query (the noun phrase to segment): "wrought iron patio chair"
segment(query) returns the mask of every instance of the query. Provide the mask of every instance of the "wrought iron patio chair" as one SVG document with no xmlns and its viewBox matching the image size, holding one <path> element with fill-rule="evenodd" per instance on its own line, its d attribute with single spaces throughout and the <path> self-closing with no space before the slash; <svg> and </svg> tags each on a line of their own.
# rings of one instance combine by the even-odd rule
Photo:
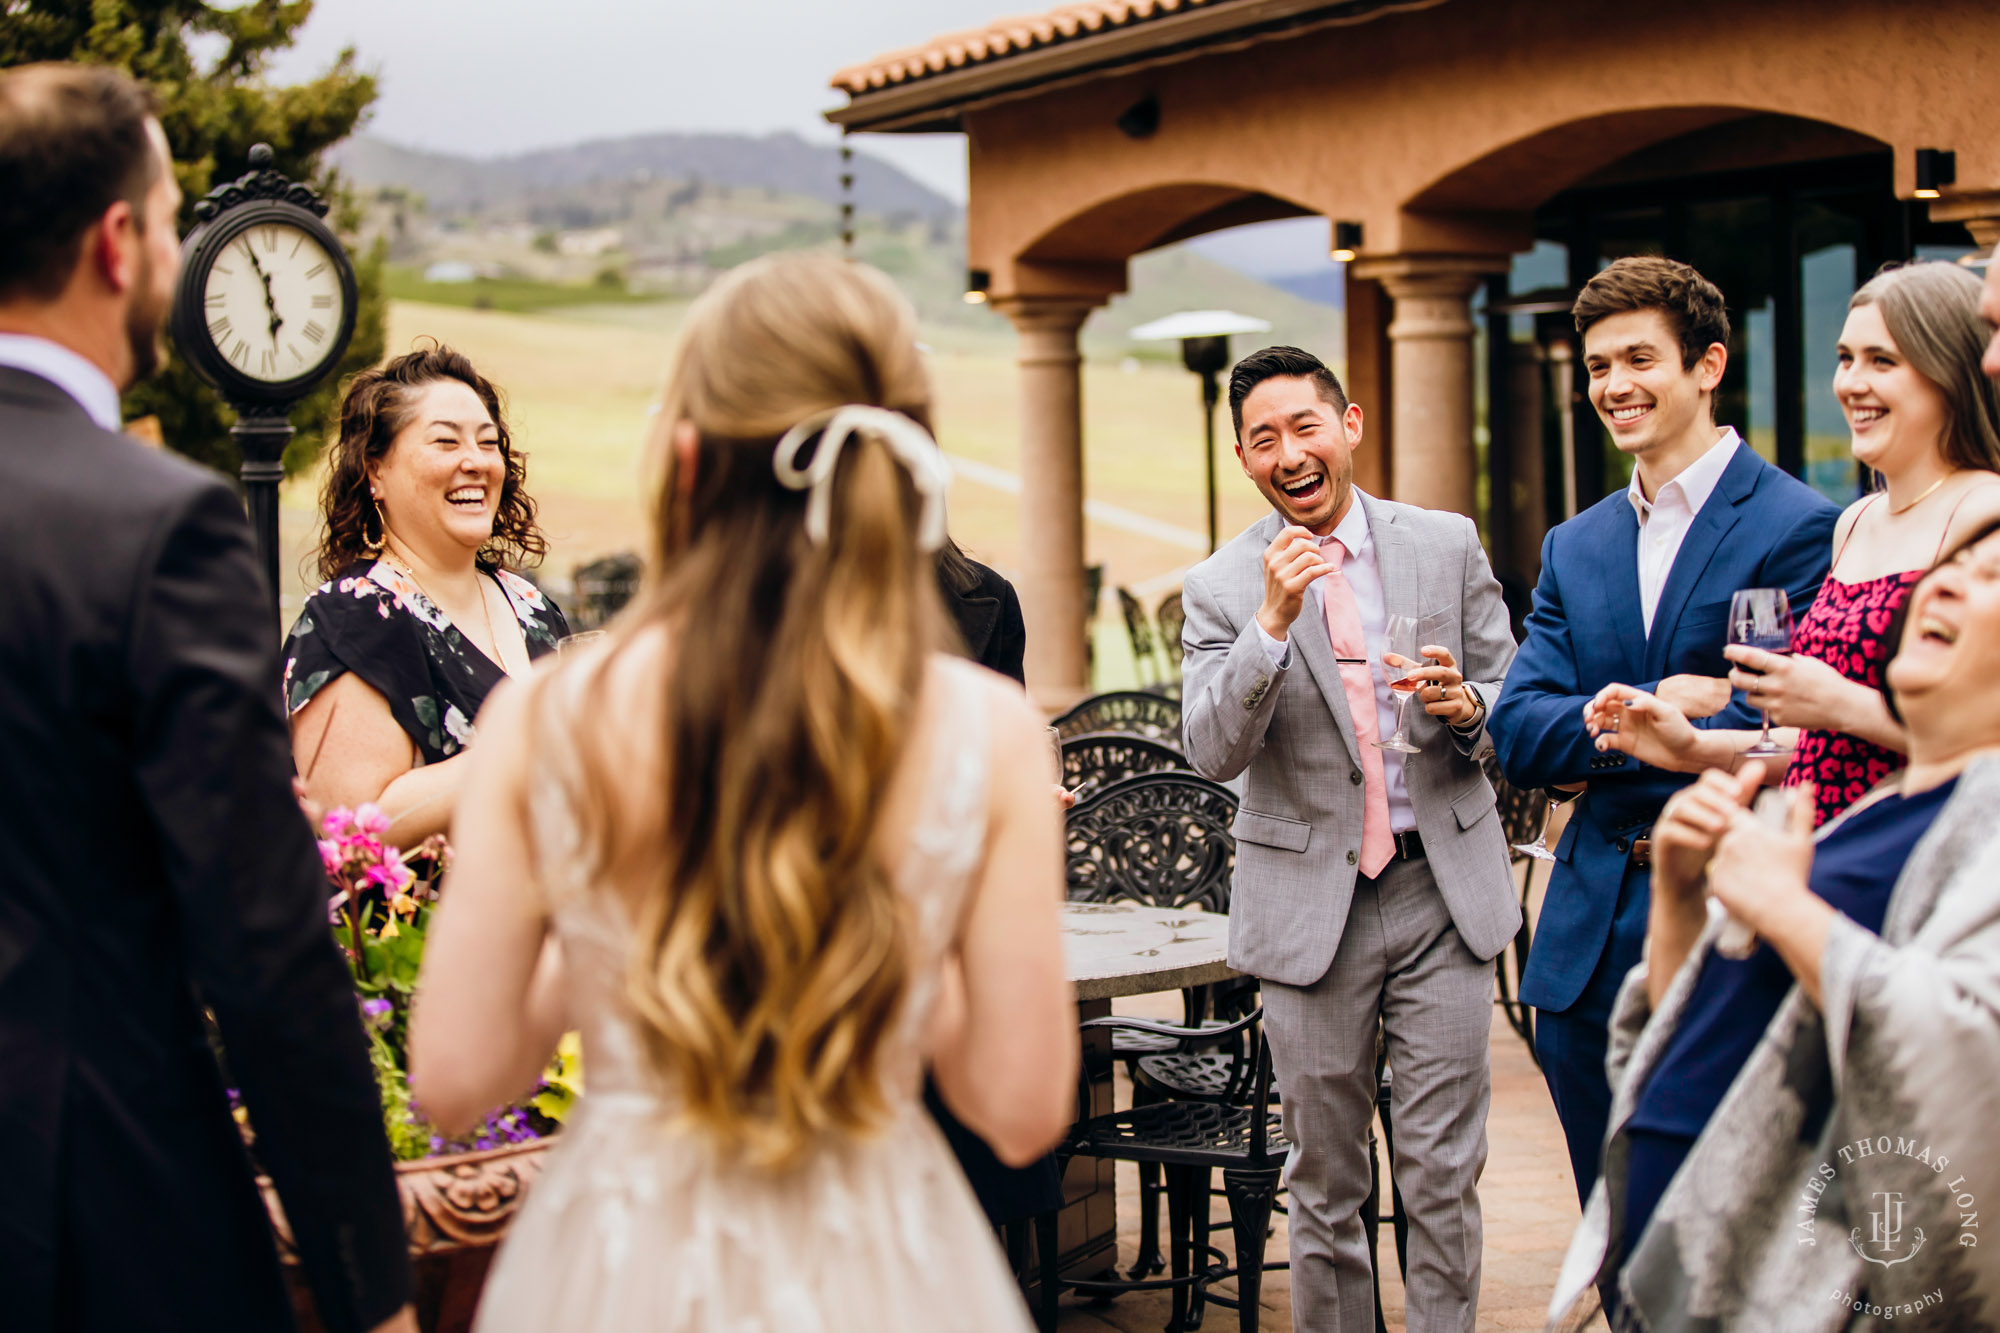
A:
<svg viewBox="0 0 2000 1333">
<path fill-rule="evenodd" d="M 1272 1104 L 1270 1064 L 1261 1033 L 1261 1008 L 1225 1026 L 1197 1029 L 1117 1017 L 1090 1020 L 1081 1027 L 1144 1032 L 1190 1046 L 1228 1044 L 1242 1037 L 1243 1057 L 1234 1063 L 1237 1095 L 1219 1102 L 1166 1101 L 1079 1119 L 1056 1151 L 1060 1165 L 1078 1156 L 1151 1164 L 1166 1174 L 1171 1226 L 1171 1277 L 1066 1281 L 1060 1276 L 1054 1212 L 1037 1219 L 1041 1275 L 1040 1328 L 1053 1333 L 1062 1289 L 1105 1298 L 1134 1290 L 1172 1290 L 1174 1331 L 1198 1326 L 1204 1303 L 1236 1307 L 1241 1328 L 1255 1332 L 1262 1272 L 1288 1265 L 1263 1262 L 1264 1246 L 1288 1146 Z M 1229 1265 L 1209 1242 L 1209 1184 L 1214 1170 L 1222 1169 L 1236 1246 L 1236 1262 Z M 1212 1283 L 1236 1277 L 1238 1296 L 1230 1298 L 1208 1291 Z M 1085 1071 L 1081 1107 L 1087 1108 L 1089 1071 Z"/>
<path fill-rule="evenodd" d="M 1079 791 L 1079 799 L 1085 799 L 1119 782 L 1151 772 L 1188 771 L 1186 758 L 1173 748 L 1131 733 L 1099 732 L 1084 734 L 1064 740 L 1061 747 L 1064 786 Z"/>
<path fill-rule="evenodd" d="M 1236 844 L 1230 830 L 1238 799 L 1228 789 L 1188 771 L 1157 771 L 1129 778 L 1099 790 L 1071 808 L 1066 821 L 1068 894 L 1071 901 L 1098 902 L 1129 900 L 1155 906 L 1226 912 Z"/>
<path fill-rule="evenodd" d="M 1181 749 L 1182 712 L 1180 702 L 1151 692 L 1121 691 L 1097 695 L 1083 700 L 1052 723 L 1064 740 L 1090 733 L 1117 732 L 1138 735 L 1175 749 Z"/>
<path fill-rule="evenodd" d="M 641 558 L 635 553 L 625 552 L 606 556 L 575 568 L 573 575 L 574 598 L 568 619 L 573 628 L 580 631 L 597 628 L 610 619 L 635 596 L 642 583 L 643 569 Z"/>
<path fill-rule="evenodd" d="M 1157 657 L 1154 629 L 1144 607 L 1128 587 L 1120 586 L 1116 591 L 1134 659 L 1137 678 L 1141 688 L 1156 688 L 1163 682 Z"/>
<path fill-rule="evenodd" d="M 1498 814 L 1510 851 L 1510 868 L 1525 861 L 1528 867 L 1521 886 L 1521 923 L 1514 939 L 1496 962 L 1496 1000 L 1508 1024 L 1525 1043 L 1532 1061 L 1540 1068 L 1534 1045 L 1534 1018 L 1532 1008 L 1518 999 L 1519 986 L 1528 964 L 1533 935 L 1529 911 L 1536 861 L 1512 849 L 1515 845 L 1532 843 L 1542 826 L 1538 820 L 1546 817 L 1548 794 L 1540 789 L 1522 790 L 1509 785 L 1494 757 L 1488 754 L 1482 765 L 1495 791 Z"/>
<path fill-rule="evenodd" d="M 1230 827 L 1238 805 L 1229 790 L 1187 771 L 1155 771 L 1108 785 L 1079 801 L 1066 818 L 1067 894 L 1072 901 L 1100 902 L 1128 900 L 1151 906 L 1226 912 L 1236 846 Z M 1135 1097 L 1149 1101 L 1172 1095 L 1182 1077 L 1199 1091 L 1224 1057 L 1202 1052 L 1182 1052 L 1174 1039 L 1138 1029 L 1113 1033 L 1113 1051 L 1134 1078 Z M 1141 1253 L 1133 1271 L 1141 1275 L 1160 1266 L 1157 1223 L 1160 1183 L 1157 1165 L 1140 1163 Z M 1187 1067 L 1164 1070 L 1148 1083 L 1140 1084 L 1135 1063 L 1145 1055 L 1183 1053 Z M 1202 1025 L 1209 1000 L 1199 988 L 1183 992 L 1183 1013 L 1190 1028 Z M 1170 751 L 1134 736 L 1126 740 L 1148 747 L 1132 756 L 1163 760 Z M 1066 770 L 1071 742 L 1064 745 Z M 1103 733 L 1078 739 L 1095 742 Z"/>
<path fill-rule="evenodd" d="M 1178 686 L 1182 673 L 1182 633 L 1185 621 L 1185 613 L 1181 592 L 1177 590 L 1162 600 L 1155 612 L 1164 664 L 1166 678 Z"/>
</svg>

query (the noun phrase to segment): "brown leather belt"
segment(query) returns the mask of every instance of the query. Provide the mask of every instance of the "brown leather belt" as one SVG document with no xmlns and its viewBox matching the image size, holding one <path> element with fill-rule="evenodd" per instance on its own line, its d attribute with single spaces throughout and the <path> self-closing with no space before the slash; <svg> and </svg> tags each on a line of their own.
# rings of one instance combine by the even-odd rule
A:
<svg viewBox="0 0 2000 1333">
<path fill-rule="evenodd" d="M 1652 841 L 1650 837 L 1640 837 L 1632 840 L 1630 847 L 1630 859 L 1632 864 L 1641 868 L 1650 868 L 1652 864 Z"/>
</svg>

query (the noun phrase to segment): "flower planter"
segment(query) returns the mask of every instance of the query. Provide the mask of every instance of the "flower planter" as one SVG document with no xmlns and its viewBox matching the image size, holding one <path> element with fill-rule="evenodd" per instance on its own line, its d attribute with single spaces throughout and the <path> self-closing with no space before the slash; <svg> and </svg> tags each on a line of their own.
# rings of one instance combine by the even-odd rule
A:
<svg viewBox="0 0 2000 1333">
<path fill-rule="evenodd" d="M 463 1333 L 470 1328 L 492 1256 L 542 1169 L 553 1138 L 485 1150 L 399 1163 L 395 1167 L 414 1278 L 414 1301 L 420 1327 L 427 1333 Z M 271 1181 L 261 1176 L 259 1182 L 284 1262 L 301 1333 L 322 1333 L 293 1245 L 292 1235 Z"/>
</svg>

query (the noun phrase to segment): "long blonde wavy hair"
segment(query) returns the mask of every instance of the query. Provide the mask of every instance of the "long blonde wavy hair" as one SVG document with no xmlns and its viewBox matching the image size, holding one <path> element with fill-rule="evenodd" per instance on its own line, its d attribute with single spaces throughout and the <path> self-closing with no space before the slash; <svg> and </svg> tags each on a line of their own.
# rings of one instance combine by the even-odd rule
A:
<svg viewBox="0 0 2000 1333">
<path fill-rule="evenodd" d="M 776 441 L 798 422 L 846 403 L 893 408 L 928 426 L 929 392 L 910 306 L 879 271 L 824 255 L 765 257 L 731 271 L 694 304 L 683 328 L 656 429 L 667 465 L 658 491 L 650 583 L 620 623 L 608 673 L 649 627 L 664 627 L 668 648 L 659 802 L 609 799 L 621 777 L 613 737 L 584 752 L 587 782 L 583 857 L 600 879 L 631 895 L 638 935 L 624 989 L 654 1068 L 672 1083 L 688 1119 L 755 1164 L 783 1167 L 829 1131 L 864 1132 L 884 1116 L 880 1057 L 912 976 L 911 923 L 873 844 L 886 796 L 903 757 L 928 654 L 945 640 L 933 559 L 915 544 L 919 498 L 905 468 L 872 436 L 852 437 L 834 474 L 830 534 L 822 546 L 804 532 L 805 494 L 780 487 L 772 470 Z M 670 444 L 677 422 L 690 423 L 699 439 L 687 461 Z"/>
</svg>

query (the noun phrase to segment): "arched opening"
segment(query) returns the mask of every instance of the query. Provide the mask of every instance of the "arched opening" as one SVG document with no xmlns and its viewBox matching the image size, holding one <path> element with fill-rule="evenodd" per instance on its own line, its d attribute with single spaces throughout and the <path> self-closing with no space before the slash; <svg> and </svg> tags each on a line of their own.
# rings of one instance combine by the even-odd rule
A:
<svg viewBox="0 0 2000 1333">
<path fill-rule="evenodd" d="M 1852 290 L 1885 262 L 1921 257 L 1958 257 L 1972 246 L 1962 226 L 1933 224 L 1922 206 L 1896 198 L 1890 146 L 1855 130 L 1803 118 L 1708 106 L 1627 113 L 1556 127 L 1454 170 L 1413 198 L 1410 211 L 1459 209 L 1477 201 L 1531 217 L 1535 244 L 1474 298 L 1479 333 L 1477 394 L 1485 452 L 1488 529 L 1497 565 L 1532 580 L 1545 528 L 1627 484 L 1631 463 L 1610 446 L 1588 402 L 1569 306 L 1588 277 L 1622 255 L 1661 254 L 1691 263 L 1722 288 L 1732 314 L 1731 363 L 1717 397 L 1717 422 L 1734 427 L 1761 454 L 1844 504 L 1863 484 L 1829 388 L 1833 348 Z"/>
<path fill-rule="evenodd" d="M 1222 183 L 1182 182 L 1155 186 L 1104 200 L 1067 217 L 1020 250 L 1019 259 L 1028 263 L 1082 264 L 1122 261 L 1130 256 L 1211 232 L 1277 219 L 1311 216 L 1314 210 L 1260 191 Z"/>
</svg>

